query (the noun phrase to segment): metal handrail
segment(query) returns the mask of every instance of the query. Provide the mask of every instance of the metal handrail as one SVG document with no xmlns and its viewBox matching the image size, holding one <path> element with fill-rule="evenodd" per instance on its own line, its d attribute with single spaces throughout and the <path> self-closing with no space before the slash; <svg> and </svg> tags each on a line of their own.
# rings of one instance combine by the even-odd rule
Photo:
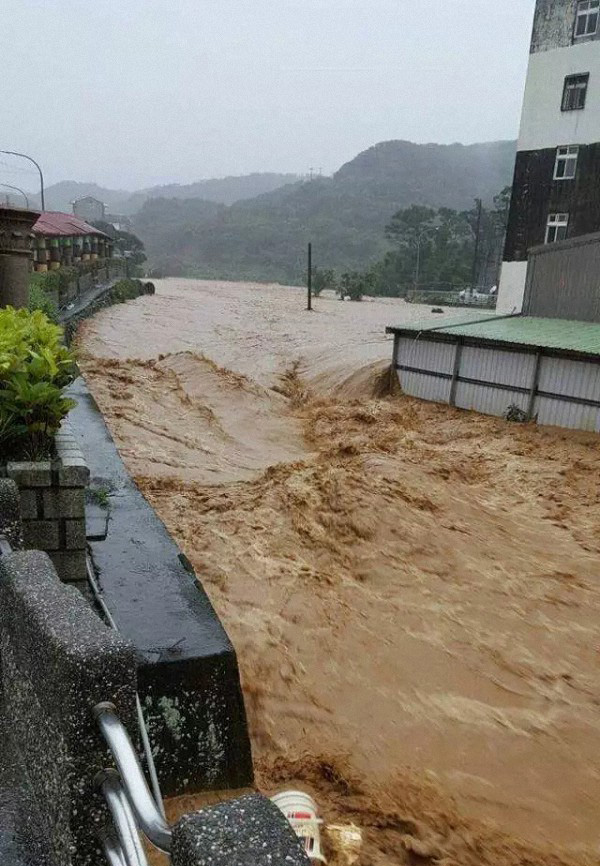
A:
<svg viewBox="0 0 600 866">
<path fill-rule="evenodd" d="M 155 846 L 166 853 L 170 853 L 171 847 L 172 832 L 163 816 L 160 812 L 150 792 L 136 752 L 125 728 L 119 719 L 115 705 L 106 701 L 94 707 L 94 712 L 102 734 L 110 749 L 120 775 L 121 783 L 130 803 L 140 828 Z"/>
<path fill-rule="evenodd" d="M 108 866 L 128 866 L 122 846 L 115 834 L 114 829 L 111 827 L 100 831 L 99 835 L 103 851 L 107 860 Z"/>
<path fill-rule="evenodd" d="M 112 817 L 113 823 L 119 840 L 113 847 L 111 853 L 119 857 L 125 866 L 149 866 L 140 836 L 137 829 L 135 817 L 128 799 L 123 788 L 120 776 L 115 770 L 107 769 L 97 775 L 96 784 L 101 789 Z M 118 864 L 113 855 L 113 862 Z"/>
</svg>

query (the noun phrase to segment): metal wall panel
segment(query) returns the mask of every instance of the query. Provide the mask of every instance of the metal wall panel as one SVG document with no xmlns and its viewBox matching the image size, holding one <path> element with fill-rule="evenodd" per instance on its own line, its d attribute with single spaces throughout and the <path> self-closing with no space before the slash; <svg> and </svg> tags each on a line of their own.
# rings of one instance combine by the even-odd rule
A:
<svg viewBox="0 0 600 866">
<path fill-rule="evenodd" d="M 460 408 L 477 411 L 489 415 L 503 416 L 511 405 L 516 405 L 524 411 L 527 411 L 528 395 L 517 392 L 467 383 L 459 382 L 456 391 L 456 406 Z"/>
<path fill-rule="evenodd" d="M 435 342 L 422 337 L 415 339 L 403 337 L 400 339 L 398 363 L 406 366 L 443 373 L 451 374 L 453 370 L 456 347 L 454 343 Z"/>
<path fill-rule="evenodd" d="M 529 408 L 529 389 L 532 383 L 537 356 L 530 353 L 497 350 L 493 348 L 464 346 L 458 377 L 509 386 L 503 389 L 476 382 L 457 381 L 455 399 L 457 407 L 497 416 L 503 416 L 510 405 L 515 405 L 525 411 Z M 445 375 L 443 377 L 430 375 L 426 372 L 397 371 L 403 391 L 408 395 L 434 402 L 449 403 L 451 391 L 456 345 L 450 343 L 434 342 L 423 337 L 416 341 L 409 338 L 400 338 L 398 364 Z M 592 361 L 578 361 L 557 357 L 541 357 L 539 378 L 539 391 L 600 402 L 600 363 Z M 588 431 L 600 432 L 600 408 L 559 399 L 537 396 L 534 403 L 534 410 L 538 423 Z M 527 389 L 527 392 L 515 391 L 514 387 Z"/>
<path fill-rule="evenodd" d="M 450 396 L 451 380 L 436 377 L 425 374 L 414 373 L 406 371 L 399 371 L 399 376 L 401 387 L 406 394 L 426 400 L 435 402 L 448 403 Z"/>
<path fill-rule="evenodd" d="M 572 429 L 578 429 L 593 432 L 600 432 L 600 408 L 588 406 L 547 398 L 536 398 L 534 405 L 534 414 L 537 418 L 537 423 Z"/>
<path fill-rule="evenodd" d="M 538 391 L 600 401 L 600 362 L 576 361 L 564 358 L 552 357 L 543 357 L 541 363 Z"/>
<path fill-rule="evenodd" d="M 580 237 L 531 252 L 523 312 L 527 315 L 534 316 L 596 322 L 600 322 L 600 235 L 590 235 L 584 238 Z M 572 212 L 572 207 L 555 207 L 556 211 Z M 600 146 L 596 162 L 600 164 Z"/>
<path fill-rule="evenodd" d="M 510 351 L 506 351 L 490 348 L 464 346 L 462 354 L 459 373 L 461 377 L 520 387 L 530 388 L 534 374 L 536 360 L 535 355 Z"/>
</svg>

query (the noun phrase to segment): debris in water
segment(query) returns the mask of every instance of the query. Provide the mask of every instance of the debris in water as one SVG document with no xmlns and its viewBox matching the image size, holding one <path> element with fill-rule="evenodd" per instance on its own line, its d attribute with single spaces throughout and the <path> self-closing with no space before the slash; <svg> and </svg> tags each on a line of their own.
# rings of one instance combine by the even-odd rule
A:
<svg viewBox="0 0 600 866">
<path fill-rule="evenodd" d="M 361 851 L 363 839 L 361 829 L 353 824 L 348 825 L 328 825 L 325 831 L 333 853 L 335 856 L 335 862 L 341 866 L 353 866 L 358 863 Z"/>
</svg>

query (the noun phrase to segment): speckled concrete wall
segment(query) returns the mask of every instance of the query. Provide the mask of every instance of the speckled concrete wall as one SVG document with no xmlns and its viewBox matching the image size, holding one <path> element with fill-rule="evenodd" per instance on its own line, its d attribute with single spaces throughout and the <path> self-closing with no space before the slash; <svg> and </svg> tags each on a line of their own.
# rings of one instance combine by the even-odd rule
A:
<svg viewBox="0 0 600 866">
<path fill-rule="evenodd" d="M 43 849 L 32 852 L 32 862 L 64 866 L 94 866 L 102 862 L 96 835 L 97 827 L 106 820 L 105 808 L 92 783 L 97 772 L 111 763 L 92 714 L 94 704 L 108 699 L 116 704 L 121 719 L 132 733 L 137 729 L 135 708 L 136 658 L 134 650 L 96 616 L 78 591 L 61 583 L 46 553 L 22 552 L 0 557 L 0 658 L 4 702 L 9 725 L 26 774 L 33 810 L 21 819 L 23 833 L 33 821 Z"/>
<path fill-rule="evenodd" d="M 172 866 L 309 866 L 309 861 L 291 826 L 277 807 L 269 800 L 259 795 L 248 795 L 184 817 L 176 826 L 173 833 Z"/>
<path fill-rule="evenodd" d="M 14 551 L 23 547 L 23 537 L 20 507 L 20 496 L 19 491 L 16 485 L 12 480 L 0 478 L 0 535 L 4 535 Z"/>
</svg>

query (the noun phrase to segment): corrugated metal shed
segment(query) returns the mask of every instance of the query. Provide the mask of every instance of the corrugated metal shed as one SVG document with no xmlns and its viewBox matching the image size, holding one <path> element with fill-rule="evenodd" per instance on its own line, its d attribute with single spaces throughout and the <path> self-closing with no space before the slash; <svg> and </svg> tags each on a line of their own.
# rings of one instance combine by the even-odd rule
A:
<svg viewBox="0 0 600 866">
<path fill-rule="evenodd" d="M 535 418 L 541 423 L 600 432 L 600 324 L 520 316 L 488 317 L 484 320 L 450 323 L 435 328 L 429 323 L 414 323 L 386 330 L 394 335 L 394 366 L 405 394 L 494 415 L 503 415 L 515 405 L 529 418 Z"/>
<path fill-rule="evenodd" d="M 419 328 L 418 323 L 400 327 L 387 329 L 390 333 L 402 332 L 435 333 L 484 342 L 503 343 L 541 349 L 552 349 L 591 355 L 600 355 L 600 324 L 596 323 L 522 316 L 493 317 L 475 322 L 450 323 L 440 327 L 433 328 L 429 327 Z"/>
<path fill-rule="evenodd" d="M 52 212 L 48 211 L 41 214 L 32 231 L 36 234 L 42 235 L 46 237 L 71 236 L 83 236 L 94 235 L 103 237 L 107 237 L 107 235 L 94 227 L 72 215 L 60 212 Z"/>
</svg>

